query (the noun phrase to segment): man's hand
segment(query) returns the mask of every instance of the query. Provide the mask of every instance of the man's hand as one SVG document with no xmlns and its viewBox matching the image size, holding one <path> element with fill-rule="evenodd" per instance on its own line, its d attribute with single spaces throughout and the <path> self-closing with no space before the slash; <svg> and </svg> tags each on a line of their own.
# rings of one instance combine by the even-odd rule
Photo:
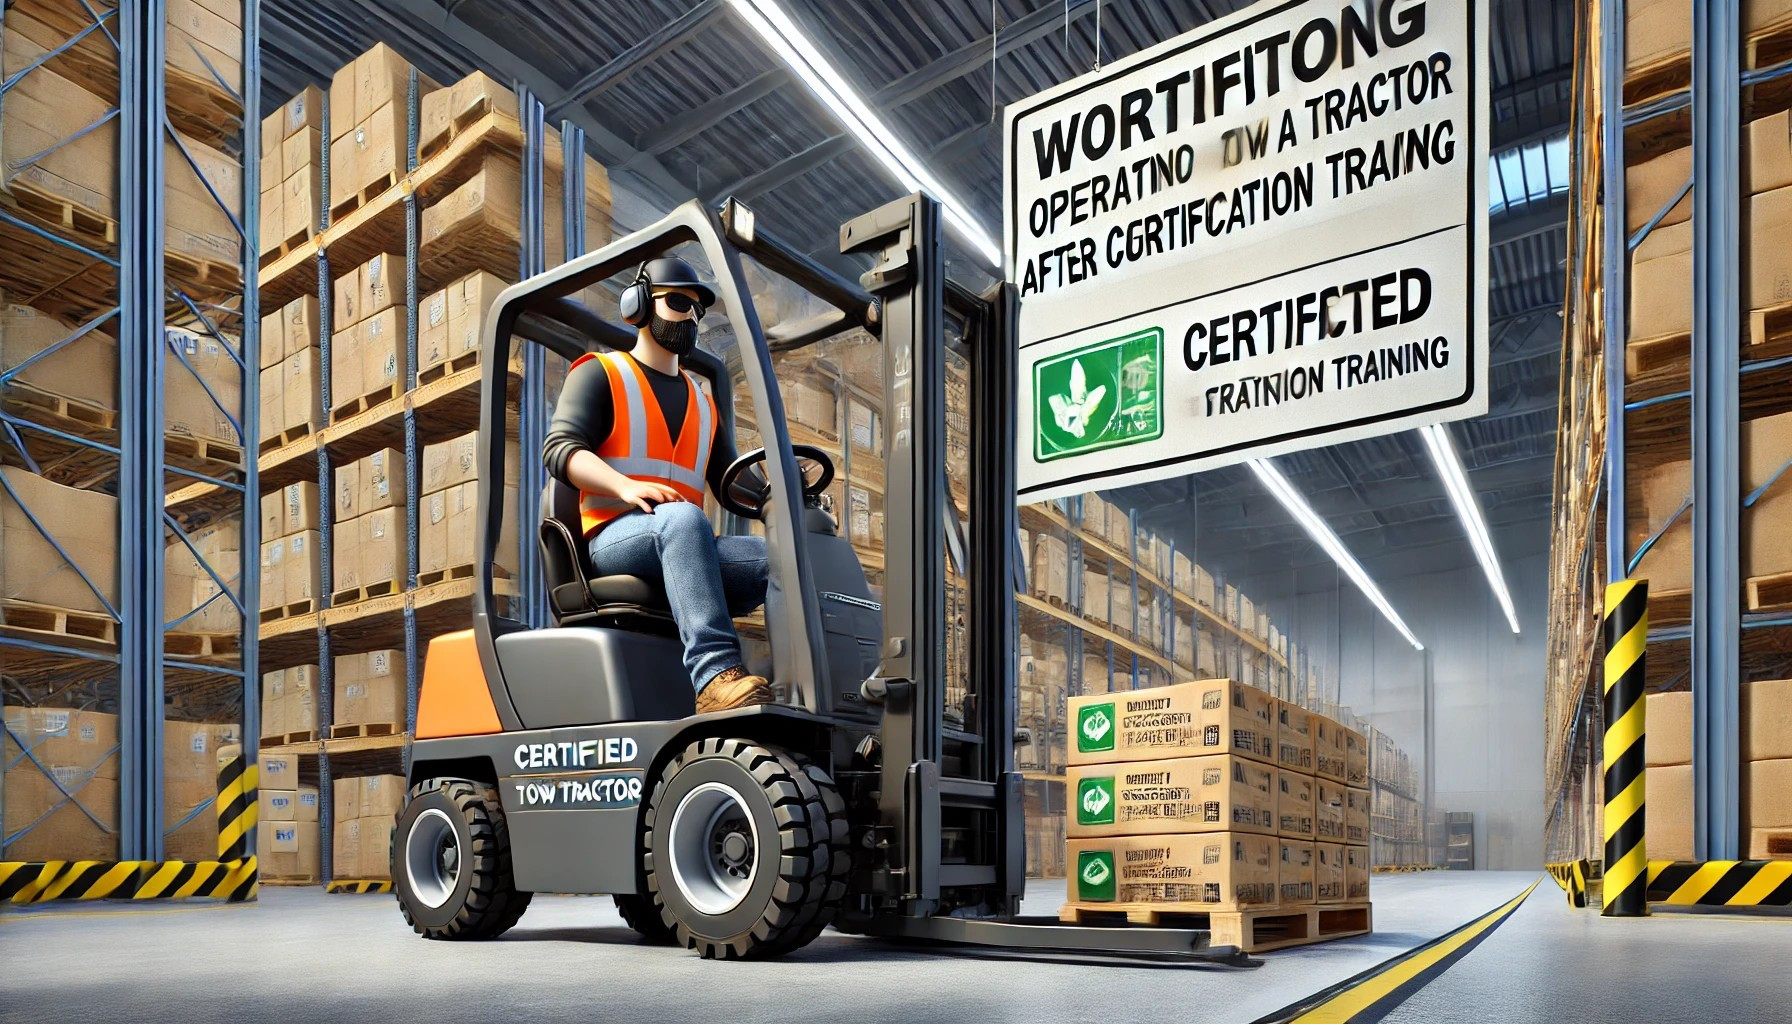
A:
<svg viewBox="0 0 1792 1024">
<path fill-rule="evenodd" d="M 625 478 L 626 482 L 617 489 L 617 496 L 645 512 L 652 513 L 654 504 L 684 501 L 683 497 L 675 489 L 666 485 L 629 478 Z"/>
</svg>

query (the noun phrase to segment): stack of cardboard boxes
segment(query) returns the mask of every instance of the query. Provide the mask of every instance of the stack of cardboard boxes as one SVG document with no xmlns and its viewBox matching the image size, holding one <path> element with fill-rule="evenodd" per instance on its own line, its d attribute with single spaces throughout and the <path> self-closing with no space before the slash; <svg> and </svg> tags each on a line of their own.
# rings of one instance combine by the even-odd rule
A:
<svg viewBox="0 0 1792 1024">
<path fill-rule="evenodd" d="M 321 878 L 321 851 L 318 789 L 312 786 L 301 785 L 291 789 L 259 788 L 258 867 L 263 879 L 291 882 L 318 882 Z"/>
<path fill-rule="evenodd" d="M 164 808 L 164 858 L 169 860 L 205 861 L 218 859 L 217 795 L 219 770 L 223 762 L 240 755 L 240 733 L 235 725 L 165 721 L 163 740 L 162 796 Z"/>
<path fill-rule="evenodd" d="M 317 484 L 308 481 L 291 484 L 263 495 L 261 501 L 261 527 L 264 539 L 261 554 L 261 612 L 263 621 L 316 611 L 320 595 L 319 522 L 321 510 Z"/>
<path fill-rule="evenodd" d="M 262 318 L 260 347 L 261 445 L 263 450 L 294 442 L 321 429 L 326 421 L 322 406 L 322 375 L 319 309 L 317 296 L 307 294 Z"/>
<path fill-rule="evenodd" d="M 396 397 L 405 387 L 408 372 L 406 266 L 403 254 L 381 254 L 335 280 L 333 287 L 331 367 L 331 402 L 333 419 L 340 420 L 364 408 Z"/>
<path fill-rule="evenodd" d="M 1070 808 L 1068 867 L 1070 903 L 1098 909 L 1105 905 L 1172 905 L 1181 910 L 1248 911 L 1367 899 L 1367 847 L 1348 845 L 1352 811 L 1344 783 L 1349 771 L 1343 729 L 1330 722 L 1323 731 L 1325 754 L 1316 757 L 1315 730 L 1308 712 L 1235 681 L 1211 680 L 1114 695 L 1071 698 L 1069 705 L 1073 741 L 1066 787 Z M 1354 824 L 1367 842 L 1366 814 Z M 1331 774 L 1315 778 L 1315 764 Z"/>
<path fill-rule="evenodd" d="M 102 413 L 117 410 L 118 366 L 116 343 L 110 334 L 97 326 L 73 342 L 63 344 L 77 328 L 29 306 L 7 303 L 5 293 L 0 291 L 0 373 L 12 371 L 8 387 L 23 387 L 86 407 L 70 412 L 77 418 L 101 421 L 98 415 L 82 416 L 83 412 Z"/>
<path fill-rule="evenodd" d="M 316 682 L 318 678 L 318 665 L 299 665 L 264 673 L 262 678 L 261 701 L 261 739 L 270 744 L 296 742 L 318 738 Z"/>
<path fill-rule="evenodd" d="M 333 785 L 333 878 L 340 880 L 389 880 L 392 837 L 397 815 L 404 802 L 405 784 L 402 777 L 392 774 L 334 779 Z"/>
<path fill-rule="evenodd" d="M 458 370 L 476 364 L 482 341 L 485 316 L 506 282 L 489 273 L 477 271 L 424 298 L 419 305 L 418 382 L 425 383 L 451 370 Z M 511 360 L 513 370 L 521 370 L 521 345 L 514 347 Z"/>
<path fill-rule="evenodd" d="M 403 590 L 407 570 L 406 475 L 403 452 L 383 448 L 358 461 L 337 467 L 335 481 L 332 569 L 333 604 L 339 605 Z"/>
<path fill-rule="evenodd" d="M 1742 730 L 1741 800 L 1746 855 L 1751 859 L 1792 858 L 1792 680 L 1762 680 L 1742 684 Z M 1692 763 L 1693 702 L 1690 691 L 1648 694 L 1645 735 L 1646 846 L 1650 860 L 1693 860 L 1694 774 Z"/>
<path fill-rule="evenodd" d="M 309 86 L 263 119 L 261 137 L 261 255 L 264 261 L 292 245 L 301 244 L 316 234 L 321 224 L 320 194 L 323 178 L 323 94 L 316 86 Z"/>
<path fill-rule="evenodd" d="M 242 617 L 229 591 L 239 593 L 242 580 L 241 524 L 235 517 L 186 533 L 186 539 L 173 538 L 165 548 L 164 620 L 170 633 L 235 634 L 242 628 Z"/>
<path fill-rule="evenodd" d="M 479 479 L 477 432 L 425 446 L 420 478 L 423 494 L 419 501 L 419 586 L 468 575 L 475 561 L 478 483 Z M 503 524 L 499 539 L 495 565 L 506 574 L 514 574 L 520 555 L 516 527 L 517 490 L 521 454 L 514 429 L 507 444 Z"/>
<path fill-rule="evenodd" d="M 235 446 L 245 444 L 244 425 L 241 420 L 244 373 L 238 362 L 238 337 L 196 332 L 184 328 L 166 327 L 164 333 L 166 346 L 163 390 L 165 431 L 170 438 L 183 437 Z M 225 453 L 213 451 L 214 461 Z M 240 459 L 240 452 L 231 456 Z"/>
<path fill-rule="evenodd" d="M 396 183 L 408 168 L 409 83 L 413 68 L 383 42 L 364 53 L 333 75 L 328 98 L 330 113 L 330 206 L 333 218 L 344 215 Z M 441 88 L 420 72 L 417 76 L 419 98 Z"/>
<path fill-rule="evenodd" d="M 4 818 L 0 825 L 0 859 L 12 861 L 107 860 L 117 858 L 119 739 L 116 715 L 63 708 L 8 706 L 4 712 L 5 735 L 0 754 L 4 767 Z"/>
<path fill-rule="evenodd" d="M 392 734 L 404 731 L 406 715 L 406 687 L 405 654 L 403 650 L 386 649 L 338 656 L 334 660 L 332 736 Z"/>
</svg>

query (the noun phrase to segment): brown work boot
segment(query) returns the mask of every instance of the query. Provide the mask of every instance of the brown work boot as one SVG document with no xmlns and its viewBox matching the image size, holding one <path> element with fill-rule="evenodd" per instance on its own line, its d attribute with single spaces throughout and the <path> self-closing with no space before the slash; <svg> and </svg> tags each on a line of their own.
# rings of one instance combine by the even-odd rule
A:
<svg viewBox="0 0 1792 1024">
<path fill-rule="evenodd" d="M 775 698 L 766 678 L 748 673 L 744 667 L 737 666 L 723 671 L 709 681 L 698 695 L 695 710 L 699 714 L 729 710 L 742 707 L 773 703 Z"/>
</svg>

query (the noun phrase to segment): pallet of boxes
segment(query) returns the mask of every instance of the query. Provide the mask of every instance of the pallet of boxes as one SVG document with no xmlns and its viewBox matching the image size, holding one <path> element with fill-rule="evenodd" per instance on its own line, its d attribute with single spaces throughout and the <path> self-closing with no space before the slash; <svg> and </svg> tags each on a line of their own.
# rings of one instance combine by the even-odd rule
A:
<svg viewBox="0 0 1792 1024">
<path fill-rule="evenodd" d="M 1260 951 L 1368 933 L 1371 929 L 1366 846 L 1350 846 L 1347 731 L 1327 721 L 1324 756 L 1315 756 L 1315 730 L 1309 712 L 1233 680 L 1205 680 L 1149 690 L 1070 698 L 1068 899 L 1059 916 L 1067 921 L 1208 929 L 1212 945 Z M 1367 842 L 1366 798 L 1359 832 Z"/>
<path fill-rule="evenodd" d="M 258 818 L 257 841 L 258 874 L 262 884 L 285 885 L 316 884 L 321 878 L 320 800 L 317 787 L 299 782 L 299 758 L 294 755 L 263 752 L 258 759 Z M 287 670 L 287 678 L 295 688 L 288 694 L 296 697 L 299 680 L 292 678 L 296 670 Z M 315 678 L 315 666 L 306 666 L 306 678 Z M 269 713 L 264 679 L 264 722 Z"/>
<path fill-rule="evenodd" d="M 332 606 L 344 606 L 373 598 L 398 594 L 404 589 L 408 567 L 404 453 L 388 448 L 375 451 L 360 460 L 337 466 L 334 477 L 334 521 L 332 529 Z"/>
<path fill-rule="evenodd" d="M 333 779 L 333 831 L 331 881 L 388 881 L 391 877 L 392 838 L 398 814 L 404 802 L 405 782 L 400 775 L 372 775 Z"/>
<path fill-rule="evenodd" d="M 1740 776 L 1746 858 L 1753 860 L 1792 858 L 1792 680 L 1756 680 L 1742 685 L 1740 735 L 1743 761 Z M 1693 694 L 1687 691 L 1648 694 L 1645 712 L 1645 744 L 1646 852 L 1652 861 L 1694 861 Z"/>
</svg>

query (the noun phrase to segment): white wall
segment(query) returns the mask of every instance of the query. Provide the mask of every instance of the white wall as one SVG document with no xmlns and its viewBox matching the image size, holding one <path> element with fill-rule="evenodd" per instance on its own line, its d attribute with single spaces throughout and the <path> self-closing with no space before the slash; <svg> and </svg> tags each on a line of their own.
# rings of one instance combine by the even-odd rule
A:
<svg viewBox="0 0 1792 1024">
<path fill-rule="evenodd" d="M 1547 558 L 1535 556 L 1504 564 L 1523 633 L 1514 637 L 1479 568 L 1377 580 L 1390 602 L 1429 651 L 1435 677 L 1434 808 L 1444 811 L 1467 811 L 1476 814 L 1476 867 L 1495 870 L 1540 868 L 1543 857 L 1543 717 Z M 1270 598 L 1293 638 L 1319 664 L 1336 699 L 1390 735 L 1421 765 L 1426 749 L 1424 702 L 1425 655 L 1415 651 L 1345 578 L 1335 588 Z"/>
</svg>

